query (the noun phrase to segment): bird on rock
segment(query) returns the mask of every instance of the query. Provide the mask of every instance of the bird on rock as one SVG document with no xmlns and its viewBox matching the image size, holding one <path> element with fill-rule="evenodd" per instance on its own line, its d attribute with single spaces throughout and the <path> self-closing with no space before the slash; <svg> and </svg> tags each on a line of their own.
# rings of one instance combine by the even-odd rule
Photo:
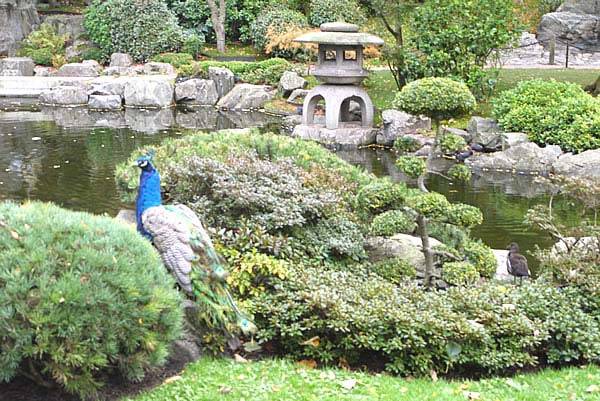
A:
<svg viewBox="0 0 600 401">
<path fill-rule="evenodd" d="M 210 238 L 196 214 L 185 205 L 162 205 L 159 173 L 152 163 L 153 154 L 150 153 L 137 159 L 136 165 L 141 170 L 138 193 L 136 201 L 136 219 L 138 232 L 150 240 L 158 251 L 167 269 L 172 273 L 180 287 L 198 308 L 200 318 L 211 328 L 220 328 L 227 336 L 234 337 L 241 331 L 245 335 L 253 334 L 257 328 L 252 322 L 237 306 L 228 289 L 226 279 L 228 274 L 215 250 Z"/>
<path fill-rule="evenodd" d="M 510 244 L 507 259 L 507 269 L 509 274 L 513 276 L 515 281 L 518 277 L 522 283 L 523 277 L 529 277 L 530 273 L 526 257 L 519 253 L 519 248 L 518 244 L 514 242 Z"/>
</svg>

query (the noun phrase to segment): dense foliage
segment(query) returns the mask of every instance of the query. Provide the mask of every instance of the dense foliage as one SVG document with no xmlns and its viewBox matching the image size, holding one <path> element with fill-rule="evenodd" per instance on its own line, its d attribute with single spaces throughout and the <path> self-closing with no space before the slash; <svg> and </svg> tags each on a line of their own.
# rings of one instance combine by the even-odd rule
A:
<svg viewBox="0 0 600 401">
<path fill-rule="evenodd" d="M 293 67 L 288 61 L 278 58 L 272 58 L 261 61 L 253 62 L 249 62 L 233 61 L 229 62 L 211 61 L 202 61 L 198 62 L 194 61 L 190 55 L 185 53 L 164 53 L 153 57 L 153 60 L 158 61 L 168 62 L 174 65 L 177 69 L 179 75 L 184 76 L 199 76 L 203 78 L 208 78 L 208 71 L 210 67 L 218 67 L 227 68 L 233 72 L 238 79 L 244 82 L 255 84 L 262 84 L 277 85 L 284 72 L 289 70 Z"/>
<path fill-rule="evenodd" d="M 144 61 L 159 53 L 173 51 L 179 49 L 184 41 L 184 34 L 182 29 L 178 24 L 177 18 L 162 0 L 95 0 L 86 10 L 84 25 L 91 40 L 96 44 L 108 55 L 114 52 L 122 52 L 130 54 L 135 60 Z"/>
<path fill-rule="evenodd" d="M 366 19 L 357 0 L 310 0 L 308 17 L 310 25 L 317 27 L 324 23 L 342 21 L 359 25 L 362 25 L 366 20 Z"/>
<path fill-rule="evenodd" d="M 579 85 L 564 82 L 537 80 L 519 82 L 516 88 L 502 92 L 493 103 L 493 112 L 503 129 L 508 132 L 526 132 L 531 140 L 541 145 L 548 144 L 560 145 L 563 150 L 577 152 L 600 147 L 600 100 L 589 95 Z"/>
<path fill-rule="evenodd" d="M 7 381 L 22 372 L 37 381 L 54 380 L 71 392 L 84 396 L 93 394 L 103 383 L 103 372 L 117 368 L 128 380 L 140 380 L 144 375 L 144 369 L 162 363 L 166 358 L 170 343 L 179 336 L 181 321 L 180 300 L 172 279 L 149 242 L 143 239 L 130 227 L 116 223 L 114 219 L 67 211 L 52 205 L 35 202 L 20 206 L 13 203 L 0 203 L 0 344 L 0 380 Z"/>
<path fill-rule="evenodd" d="M 60 67 L 64 62 L 60 63 L 59 60 L 64 60 L 65 46 L 68 37 L 64 35 L 58 35 L 55 29 L 49 24 L 44 23 L 36 30 L 30 33 L 22 43 L 19 52 L 20 56 L 30 57 L 35 63 L 40 65 Z"/>
<path fill-rule="evenodd" d="M 266 47 L 268 40 L 267 34 L 270 32 L 283 32 L 291 26 L 300 27 L 306 27 L 308 24 L 306 17 L 301 13 L 290 9 L 283 5 L 277 5 L 264 10 L 256 19 L 252 24 L 250 28 L 250 37 L 256 48 L 262 51 Z"/>
</svg>

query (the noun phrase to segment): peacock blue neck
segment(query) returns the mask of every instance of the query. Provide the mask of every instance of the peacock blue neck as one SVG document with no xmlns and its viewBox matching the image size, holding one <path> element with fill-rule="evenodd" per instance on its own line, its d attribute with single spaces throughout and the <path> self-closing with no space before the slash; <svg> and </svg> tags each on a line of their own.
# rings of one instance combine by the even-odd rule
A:
<svg viewBox="0 0 600 401">
<path fill-rule="evenodd" d="M 137 199 L 136 200 L 136 213 L 137 231 L 149 239 L 153 238 L 144 228 L 142 222 L 142 216 L 145 210 L 151 207 L 160 206 L 161 204 L 160 176 L 157 170 L 150 164 L 141 170 L 140 180 Z"/>
</svg>

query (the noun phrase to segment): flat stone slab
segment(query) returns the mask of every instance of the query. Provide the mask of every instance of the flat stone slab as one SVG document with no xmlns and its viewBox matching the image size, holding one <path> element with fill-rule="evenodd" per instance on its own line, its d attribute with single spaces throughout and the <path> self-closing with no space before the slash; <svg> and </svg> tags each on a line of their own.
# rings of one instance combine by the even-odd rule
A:
<svg viewBox="0 0 600 401">
<path fill-rule="evenodd" d="M 0 76 L 33 76 L 34 72 L 35 64 L 31 58 L 23 57 L 11 57 L 7 58 L 0 59 Z"/>
<path fill-rule="evenodd" d="M 88 62 L 83 62 L 81 63 L 71 63 L 63 65 L 56 73 L 55 75 L 61 77 L 99 77 L 99 71 L 98 66 L 92 63 Z"/>
<path fill-rule="evenodd" d="M 377 129 L 365 127 L 356 124 L 348 124 L 336 129 L 328 129 L 324 126 L 315 124 L 309 125 L 302 124 L 295 126 L 291 136 L 307 140 L 313 140 L 323 144 L 339 146 L 343 148 L 353 148 L 370 145 L 376 143 Z"/>
</svg>

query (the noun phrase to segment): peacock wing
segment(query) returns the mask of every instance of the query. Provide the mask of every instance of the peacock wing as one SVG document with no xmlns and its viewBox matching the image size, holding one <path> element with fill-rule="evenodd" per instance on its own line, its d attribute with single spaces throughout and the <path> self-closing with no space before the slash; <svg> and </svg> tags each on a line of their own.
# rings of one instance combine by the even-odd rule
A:
<svg viewBox="0 0 600 401">
<path fill-rule="evenodd" d="M 172 273 L 183 290 L 190 294 L 193 292 L 190 274 L 192 269 L 192 264 L 197 258 L 191 245 L 192 235 L 190 231 L 189 224 L 176 213 L 162 206 L 148 208 L 142 215 L 142 223 L 145 229 L 152 237 L 154 245 L 160 254 L 165 265 Z"/>
</svg>

